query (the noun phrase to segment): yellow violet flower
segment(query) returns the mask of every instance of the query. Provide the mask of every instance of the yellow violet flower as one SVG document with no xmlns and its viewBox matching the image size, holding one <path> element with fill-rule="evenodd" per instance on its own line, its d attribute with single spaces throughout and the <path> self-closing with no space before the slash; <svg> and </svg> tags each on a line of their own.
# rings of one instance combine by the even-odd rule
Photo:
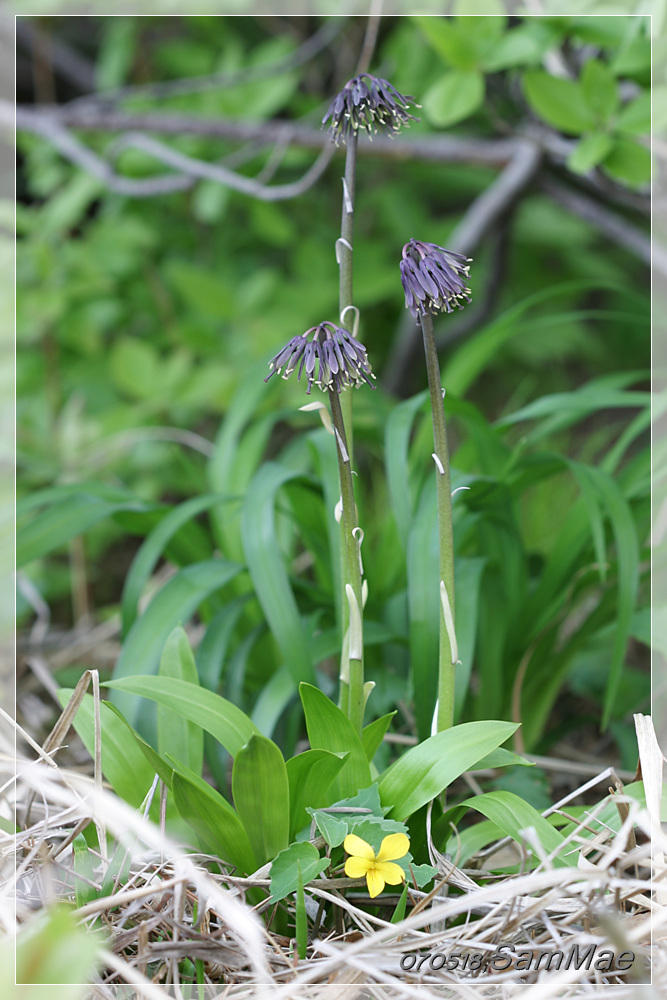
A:
<svg viewBox="0 0 667 1000">
<path fill-rule="evenodd" d="M 350 855 L 345 864 L 345 874 L 352 879 L 366 877 L 369 893 L 372 899 L 383 890 L 385 884 L 398 885 L 404 881 L 404 873 L 402 867 L 392 862 L 403 857 L 408 853 L 410 845 L 409 839 L 404 833 L 397 833 L 384 837 L 377 855 L 368 843 L 354 834 L 348 834 L 344 841 L 344 849 Z"/>
</svg>

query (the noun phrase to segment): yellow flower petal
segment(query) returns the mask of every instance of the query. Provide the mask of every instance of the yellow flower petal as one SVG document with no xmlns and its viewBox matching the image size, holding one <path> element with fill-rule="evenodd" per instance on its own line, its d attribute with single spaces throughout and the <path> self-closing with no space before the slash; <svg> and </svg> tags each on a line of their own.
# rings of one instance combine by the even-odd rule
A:
<svg viewBox="0 0 667 1000">
<path fill-rule="evenodd" d="M 402 833 L 395 833 L 384 838 L 377 856 L 377 860 L 381 862 L 388 861 L 392 861 L 403 857 L 408 853 L 410 845 L 409 837 Z"/>
<path fill-rule="evenodd" d="M 378 895 L 383 889 L 385 884 L 385 880 L 382 874 L 374 867 L 370 867 L 366 875 L 369 894 L 372 898 Z"/>
<path fill-rule="evenodd" d="M 397 885 L 404 882 L 405 874 L 402 868 L 398 865 L 392 862 L 376 862 L 373 867 L 376 872 L 381 875 L 384 881 L 391 885 Z"/>
<path fill-rule="evenodd" d="M 345 866 L 345 874 L 350 878 L 362 878 L 366 875 L 372 863 L 372 862 L 364 858 L 354 856 L 347 859 Z"/>
<path fill-rule="evenodd" d="M 345 839 L 343 844 L 345 851 L 349 854 L 371 861 L 375 860 L 375 854 L 372 847 L 366 842 L 359 837 L 353 834 L 348 834 Z"/>
</svg>

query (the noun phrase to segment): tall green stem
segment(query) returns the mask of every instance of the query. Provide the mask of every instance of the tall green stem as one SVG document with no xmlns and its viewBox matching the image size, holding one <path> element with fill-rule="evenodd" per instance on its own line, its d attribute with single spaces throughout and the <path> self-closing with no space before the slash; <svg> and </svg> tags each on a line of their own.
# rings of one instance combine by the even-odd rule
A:
<svg viewBox="0 0 667 1000">
<path fill-rule="evenodd" d="M 421 318 L 433 423 L 434 436 L 439 543 L 439 570 L 445 593 L 441 593 L 439 654 L 439 666 L 437 731 L 441 731 L 453 726 L 455 677 L 455 669 L 457 654 L 454 632 L 454 563 L 451 492 L 449 457 L 443 395 L 440 371 L 434 336 L 432 316 L 427 312 Z"/>
<path fill-rule="evenodd" d="M 343 182 L 343 194 L 340 238 L 337 242 L 337 257 L 339 265 L 339 316 L 343 325 L 350 330 L 349 307 L 353 305 L 353 249 L 357 148 L 357 134 L 355 133 L 347 139 L 345 171 Z M 352 397 L 351 392 L 344 392 L 341 407 L 348 432 L 348 442 L 350 459 L 352 463 L 353 453 Z"/>
<path fill-rule="evenodd" d="M 340 237 L 336 244 L 336 254 L 339 267 L 339 316 L 341 324 L 347 327 L 349 322 L 348 314 L 353 303 L 353 259 L 354 207 L 356 180 L 357 137 L 356 132 L 347 139 L 345 170 L 343 181 L 343 193 Z M 346 433 L 343 437 L 349 458 L 348 471 L 353 459 L 353 420 L 351 391 L 346 391 L 337 400 L 341 426 Z M 349 578 L 345 542 L 341 548 L 341 609 L 343 638 L 349 633 L 349 608 L 345 588 Z M 347 671 L 348 651 L 344 640 L 341 658 L 341 671 L 339 707 L 349 715 L 350 707 L 349 686 L 345 678 Z M 343 495 L 343 476 L 341 472 L 341 486 Z M 332 417 L 334 407 L 332 403 Z"/>
<path fill-rule="evenodd" d="M 339 394 L 329 389 L 329 395 L 333 426 L 335 430 L 342 503 L 341 527 L 342 531 L 342 553 L 343 575 L 342 579 L 344 619 L 347 623 L 344 634 L 348 637 L 343 649 L 343 661 L 349 663 L 347 683 L 347 689 L 343 692 L 345 679 L 341 678 L 341 706 L 346 712 L 357 732 L 361 734 L 364 711 L 364 679 L 361 625 L 363 609 L 361 571 L 359 553 L 359 543 L 353 531 L 358 526 L 352 474 L 344 422 Z M 350 606 L 346 586 L 351 587 L 359 614 L 357 622 L 350 625 Z"/>
</svg>

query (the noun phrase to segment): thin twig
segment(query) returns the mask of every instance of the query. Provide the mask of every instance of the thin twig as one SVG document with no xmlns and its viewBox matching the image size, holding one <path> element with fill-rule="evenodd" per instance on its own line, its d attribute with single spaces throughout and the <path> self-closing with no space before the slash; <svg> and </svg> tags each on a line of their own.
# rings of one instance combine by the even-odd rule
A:
<svg viewBox="0 0 667 1000">
<path fill-rule="evenodd" d="M 272 79 L 279 74 L 286 73 L 307 63 L 332 42 L 342 29 L 348 18 L 337 16 L 328 21 L 311 36 L 286 56 L 269 64 L 248 66 L 233 72 L 227 72 L 146 84 L 125 86 L 112 91 L 97 92 L 69 103 L 68 107 L 84 108 L 115 104 L 125 99 L 135 97 L 161 99 L 218 89 L 222 90 L 264 79 Z"/>
<path fill-rule="evenodd" d="M 310 149 L 322 149 L 323 137 L 320 128 L 299 122 L 272 121 L 254 122 L 154 111 L 132 113 L 102 106 L 79 108 L 69 105 L 40 106 L 39 111 L 27 106 L 16 107 L 16 125 L 19 130 L 40 131 L 34 123 L 34 117 L 52 119 L 64 127 L 87 131 L 116 132 L 137 131 L 154 132 L 166 135 L 191 135 L 240 141 L 257 140 L 271 145 L 286 135 L 295 147 Z M 471 163 L 500 167 L 505 166 L 517 152 L 517 145 L 525 141 L 521 139 L 482 139 L 435 135 L 422 137 L 407 134 L 399 137 L 378 136 L 359 144 L 360 153 L 388 160 Z M 14 106 L 8 102 L 0 102 L 0 122 L 12 125 L 14 120 Z"/>
<path fill-rule="evenodd" d="M 125 137 L 125 144 L 137 146 L 180 172 L 176 176 L 166 175 L 145 179 L 126 178 L 116 173 L 107 162 L 82 143 L 52 115 L 17 109 L 17 126 L 37 133 L 48 139 L 65 157 L 105 183 L 111 190 L 129 197 L 146 197 L 164 194 L 189 187 L 192 177 L 212 180 L 231 188 L 265 201 L 285 200 L 302 194 L 320 178 L 335 153 L 333 145 L 325 145 L 315 162 L 297 182 L 269 187 L 236 173 L 222 166 L 205 162 L 185 155 L 148 136 L 136 132 Z M 0 103 L 0 122 L 7 122 L 7 105 Z M 324 143 L 320 137 L 320 147 Z"/>
<path fill-rule="evenodd" d="M 652 252 L 653 267 L 664 276 L 667 275 L 667 249 L 655 241 L 652 247 L 649 235 L 643 232 L 630 222 L 597 201 L 549 177 L 542 177 L 539 187 L 552 198 L 574 215 L 587 221 L 613 242 L 636 256 L 650 266 Z"/>
</svg>

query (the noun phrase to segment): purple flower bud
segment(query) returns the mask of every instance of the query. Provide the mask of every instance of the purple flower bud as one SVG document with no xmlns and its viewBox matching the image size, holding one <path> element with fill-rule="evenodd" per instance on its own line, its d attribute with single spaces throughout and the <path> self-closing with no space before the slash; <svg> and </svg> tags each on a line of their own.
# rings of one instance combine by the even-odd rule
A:
<svg viewBox="0 0 667 1000">
<path fill-rule="evenodd" d="M 411 239 L 403 248 L 400 269 L 406 304 L 415 318 L 424 313 L 436 314 L 442 311 L 451 312 L 453 305 L 463 309 L 463 302 L 471 302 L 471 291 L 468 284 L 468 277 L 470 258 L 447 250 L 436 245 Z"/>
<path fill-rule="evenodd" d="M 336 95 L 322 121 L 323 126 L 330 118 L 329 135 L 337 146 L 341 140 L 346 141 L 350 135 L 356 134 L 361 130 L 367 131 L 369 135 L 382 133 L 394 136 L 402 126 L 419 119 L 409 113 L 408 109 L 411 104 L 418 108 L 413 97 L 400 94 L 387 80 L 363 73 L 347 82 L 343 90 Z"/>
<path fill-rule="evenodd" d="M 282 377 L 287 378 L 300 362 L 297 380 L 301 381 L 301 375 L 305 371 L 308 381 L 307 394 L 310 394 L 313 384 L 318 385 L 323 391 L 332 390 L 338 393 L 351 386 L 359 386 L 365 381 L 374 388 L 371 380 L 375 378 L 368 361 L 366 348 L 345 329 L 324 321 L 316 327 L 311 328 L 301 336 L 292 338 L 269 363 L 270 372 L 265 381 L 285 369 Z"/>
</svg>

